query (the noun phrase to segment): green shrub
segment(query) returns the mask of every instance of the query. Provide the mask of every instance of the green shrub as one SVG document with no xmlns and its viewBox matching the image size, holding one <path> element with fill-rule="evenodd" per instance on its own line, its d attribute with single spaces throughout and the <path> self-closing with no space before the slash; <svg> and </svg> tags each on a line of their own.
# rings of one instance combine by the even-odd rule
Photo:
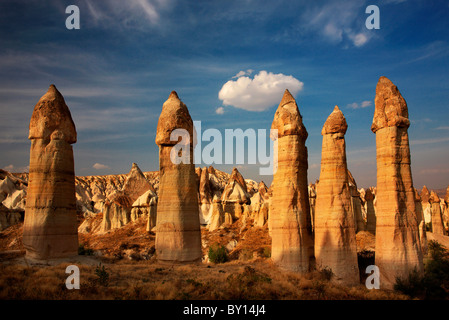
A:
<svg viewBox="0 0 449 320">
<path fill-rule="evenodd" d="M 109 274 L 106 270 L 103 264 L 103 267 L 100 262 L 95 271 L 95 273 L 97 276 L 96 282 L 101 285 L 106 287 L 109 283 Z"/>
<path fill-rule="evenodd" d="M 228 255 L 225 247 L 221 245 L 215 244 L 211 246 L 210 247 L 208 253 L 209 261 L 213 263 L 223 263 L 228 261 Z"/>
</svg>

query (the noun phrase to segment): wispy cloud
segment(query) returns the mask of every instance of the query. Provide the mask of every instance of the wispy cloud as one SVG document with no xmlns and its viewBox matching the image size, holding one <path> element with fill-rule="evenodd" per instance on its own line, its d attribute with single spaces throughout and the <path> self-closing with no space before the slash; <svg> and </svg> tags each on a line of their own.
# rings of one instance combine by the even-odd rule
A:
<svg viewBox="0 0 449 320">
<path fill-rule="evenodd" d="M 347 108 L 353 109 L 357 109 L 364 108 L 368 107 L 372 105 L 372 102 L 367 100 L 360 103 L 355 102 L 347 105 Z"/>
<path fill-rule="evenodd" d="M 412 145 L 432 144 L 437 143 L 447 142 L 449 141 L 449 137 L 444 137 L 442 138 L 433 138 L 425 139 L 411 140 L 410 143 Z"/>
<path fill-rule="evenodd" d="M 364 2 L 360 1 L 339 1 L 337 2 L 331 2 L 324 4 L 320 2 L 315 4 L 306 9 L 301 16 L 301 20 L 307 30 L 317 33 L 324 39 L 332 43 L 337 44 L 349 41 L 356 47 L 360 47 L 364 45 L 372 38 L 372 34 L 366 30 L 365 25 L 362 20 L 364 17 Z"/>
<path fill-rule="evenodd" d="M 449 126 L 441 126 L 434 129 L 438 130 L 449 130 Z"/>
<path fill-rule="evenodd" d="M 119 27 L 123 29 L 140 29 L 141 31 L 145 31 L 145 26 L 156 26 L 165 20 L 161 18 L 161 14 L 173 7 L 173 1 L 167 0 L 126 0 L 128 1 L 117 0 L 101 1 L 101 3 L 95 1 L 85 0 L 85 4 L 92 19 L 92 24 L 99 27 L 108 28 L 115 28 Z"/>
</svg>

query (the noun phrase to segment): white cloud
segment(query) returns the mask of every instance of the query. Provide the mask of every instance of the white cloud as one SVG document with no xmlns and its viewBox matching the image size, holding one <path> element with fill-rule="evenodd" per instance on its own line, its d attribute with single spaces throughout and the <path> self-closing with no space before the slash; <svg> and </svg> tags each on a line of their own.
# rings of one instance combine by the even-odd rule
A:
<svg viewBox="0 0 449 320">
<path fill-rule="evenodd" d="M 94 169 L 101 170 L 110 169 L 110 167 L 106 165 L 98 163 L 96 163 L 92 166 Z"/>
<path fill-rule="evenodd" d="M 284 90 L 288 89 L 294 96 L 303 89 L 303 82 L 302 82 L 290 75 L 276 74 L 264 70 L 256 74 L 253 79 L 246 76 L 241 76 L 236 80 L 231 80 L 225 83 L 219 92 L 219 99 L 222 100 L 224 105 L 230 106 L 251 111 L 263 111 L 277 104 L 281 100 Z"/>
<path fill-rule="evenodd" d="M 370 101 L 364 101 L 360 103 L 361 104 L 355 102 L 347 105 L 348 108 L 353 109 L 357 109 L 364 108 L 368 107 L 372 105 L 372 102 Z"/>
<path fill-rule="evenodd" d="M 222 115 L 223 113 L 224 115 L 224 111 L 225 112 L 223 107 L 220 107 L 215 110 L 216 114 Z"/>
<path fill-rule="evenodd" d="M 449 130 L 449 126 L 439 126 L 441 127 L 437 127 L 436 130 Z"/>
</svg>

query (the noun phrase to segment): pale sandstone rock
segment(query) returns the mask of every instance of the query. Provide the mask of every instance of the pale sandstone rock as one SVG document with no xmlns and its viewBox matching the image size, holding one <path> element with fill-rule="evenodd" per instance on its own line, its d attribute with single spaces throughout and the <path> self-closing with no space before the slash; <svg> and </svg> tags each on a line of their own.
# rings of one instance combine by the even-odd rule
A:
<svg viewBox="0 0 449 320">
<path fill-rule="evenodd" d="M 425 223 L 430 223 L 432 220 L 432 216 L 430 200 L 430 192 L 426 186 L 423 186 L 420 197 L 421 197 L 421 205 L 423 214 L 423 218 L 425 221 Z"/>
<path fill-rule="evenodd" d="M 316 207 L 316 186 L 318 185 L 318 181 L 317 180 L 316 184 L 309 184 L 308 189 L 308 193 L 310 209 L 311 219 L 312 226 L 312 230 L 314 230 L 315 211 Z"/>
<path fill-rule="evenodd" d="M 193 161 L 193 148 L 196 142 L 190 137 L 194 137 L 194 126 L 186 105 L 179 99 L 177 94 L 173 91 L 163 106 L 158 123 L 156 137 L 156 143 L 159 147 L 159 157 L 160 177 L 157 212 L 156 243 L 155 243 L 158 261 L 187 262 L 201 261 L 202 254 L 201 249 L 201 238 L 198 201 L 198 184 Z M 171 161 L 171 152 L 177 142 L 169 138 L 174 129 L 185 129 L 188 136 L 181 136 L 178 141 L 185 142 L 184 146 L 190 153 L 186 151 L 182 154 L 187 161 L 183 163 L 176 164 Z"/>
<path fill-rule="evenodd" d="M 217 230 L 219 227 L 225 223 L 225 216 L 222 205 L 221 200 L 218 196 L 214 196 L 213 201 L 212 208 L 212 212 L 210 222 L 208 226 L 208 230 L 212 232 L 213 231 Z"/>
<path fill-rule="evenodd" d="M 272 244 L 272 261 L 282 268 L 293 271 L 306 272 L 313 266 L 314 247 L 308 194 L 307 171 L 308 167 L 307 150 L 305 144 L 308 134 L 302 122 L 302 117 L 298 109 L 296 102 L 288 90 L 286 90 L 277 110 L 271 128 L 278 130 L 278 136 L 275 140 L 274 146 L 278 151 L 278 160 L 274 165 L 277 169 L 274 174 L 272 186 L 272 197 L 269 217 L 271 226 Z"/>
<path fill-rule="evenodd" d="M 397 276 L 403 278 L 408 276 L 410 272 L 416 268 L 418 272 L 423 272 L 423 263 L 414 196 L 414 192 L 411 169 L 409 141 L 407 130 L 410 124 L 407 105 L 396 86 L 386 77 L 381 77 L 376 87 L 375 108 L 373 123 L 371 129 L 376 135 L 377 163 L 377 172 L 376 245 L 375 264 L 380 268 L 380 288 L 393 288 Z"/>
<path fill-rule="evenodd" d="M 351 199 L 353 214 L 354 222 L 355 220 L 356 233 L 362 231 L 366 231 L 366 217 L 363 216 L 367 214 L 362 209 L 362 203 L 359 191 L 358 190 L 356 182 L 352 175 L 350 171 L 347 171 L 348 177 L 349 188 L 351 195 Z"/>
<path fill-rule="evenodd" d="M 445 235 L 445 232 L 442 218 L 442 214 L 440 206 L 440 200 L 437 194 L 433 191 L 431 191 L 431 194 L 429 199 L 431 206 L 431 216 L 432 228 L 432 232 L 438 234 Z"/>
<path fill-rule="evenodd" d="M 100 231 L 102 233 L 118 228 L 120 228 L 132 221 L 131 214 L 133 203 L 143 194 L 149 190 L 155 195 L 154 189 L 135 162 L 134 162 L 130 171 L 128 174 L 121 190 L 118 190 L 110 194 L 104 205 L 103 219 Z"/>
<path fill-rule="evenodd" d="M 73 150 L 71 144 L 75 143 L 77 138 L 76 130 L 69 110 L 62 96 L 53 84 L 35 106 L 31 119 L 29 129 L 29 137 L 31 141 L 29 179 L 27 200 L 23 234 L 23 243 L 26 250 L 26 257 L 36 259 L 46 259 L 67 257 L 77 255 L 78 247 L 78 239 L 76 209 L 75 184 Z"/>
<path fill-rule="evenodd" d="M 354 285 L 360 282 L 357 258 L 356 237 L 351 198 L 351 194 L 349 188 L 345 141 L 344 136 L 347 129 L 347 123 L 337 105 L 326 121 L 322 130 L 323 140 L 320 178 L 317 186 L 316 209 L 314 229 L 315 237 L 315 253 L 316 263 L 319 268 L 330 268 L 338 281 L 348 285 Z"/>
<path fill-rule="evenodd" d="M 415 203 L 416 209 L 417 221 L 421 222 L 422 221 L 424 220 L 423 209 L 422 205 L 421 198 L 417 189 L 415 187 L 414 189 Z"/>
<path fill-rule="evenodd" d="M 231 214 L 232 218 L 235 220 L 241 218 L 243 213 L 245 204 L 250 204 L 250 200 L 251 196 L 247 191 L 247 185 L 244 178 L 240 173 L 237 168 L 234 167 L 230 177 L 223 191 L 221 199 L 224 207 L 224 211 Z"/>
</svg>

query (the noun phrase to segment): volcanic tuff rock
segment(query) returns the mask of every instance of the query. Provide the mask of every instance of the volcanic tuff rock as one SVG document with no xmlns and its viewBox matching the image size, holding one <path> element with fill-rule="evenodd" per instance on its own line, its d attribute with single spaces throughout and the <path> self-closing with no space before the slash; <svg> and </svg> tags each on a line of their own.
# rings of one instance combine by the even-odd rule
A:
<svg viewBox="0 0 449 320">
<path fill-rule="evenodd" d="M 420 197 L 421 197 L 422 209 L 423 213 L 423 217 L 426 223 L 428 223 L 432 221 L 432 217 L 430 199 L 430 192 L 426 186 L 423 186 Z"/>
<path fill-rule="evenodd" d="M 133 203 L 143 194 L 150 189 L 152 198 L 156 196 L 154 188 L 152 186 L 141 171 L 137 164 L 133 163 L 131 169 L 126 178 L 121 190 L 118 190 L 110 194 L 104 205 L 103 220 L 101 226 L 100 232 L 104 232 L 121 227 L 132 221 L 131 214 Z"/>
<path fill-rule="evenodd" d="M 307 150 L 305 143 L 308 134 L 302 122 L 302 118 L 295 100 L 287 89 L 275 114 L 271 128 L 279 131 L 277 137 L 273 136 L 274 146 L 278 151 L 278 159 L 274 166 L 275 170 L 272 186 L 272 198 L 269 218 L 272 238 L 272 260 L 282 268 L 294 271 L 307 272 L 311 267 L 313 261 L 314 249 L 308 193 L 307 172 L 308 167 Z"/>
<path fill-rule="evenodd" d="M 423 259 L 421 249 L 416 212 L 414 191 L 412 178 L 409 142 L 407 130 L 410 124 L 407 105 L 396 86 L 387 77 L 381 77 L 376 87 L 375 108 L 373 123 L 371 129 L 376 135 L 377 163 L 377 203 L 376 214 L 377 218 L 376 233 L 376 247 L 375 264 L 380 268 L 380 288 L 392 288 L 397 277 L 405 277 L 416 268 L 419 273 L 423 271 Z"/>
<path fill-rule="evenodd" d="M 224 211 L 230 213 L 234 220 L 240 218 L 244 212 L 248 210 L 247 205 L 249 205 L 251 196 L 247 191 L 247 185 L 244 178 L 240 173 L 237 168 L 234 167 L 230 177 L 223 191 L 221 198 L 224 207 Z"/>
<path fill-rule="evenodd" d="M 157 125 L 156 142 L 159 146 L 159 160 L 160 176 L 157 213 L 156 234 L 156 250 L 158 259 L 162 261 L 183 262 L 201 261 L 202 254 L 201 249 L 201 240 L 198 199 L 198 183 L 193 160 L 193 148 L 195 144 L 193 140 L 194 125 L 186 106 L 180 99 L 174 90 L 163 105 L 161 114 Z M 187 134 L 179 138 L 185 148 L 181 156 L 188 161 L 177 164 L 171 161 L 171 152 L 177 142 L 169 138 L 174 129 L 185 129 Z"/>
<path fill-rule="evenodd" d="M 348 178 L 345 141 L 344 136 L 347 129 L 347 123 L 341 111 L 336 106 L 325 123 L 322 130 L 323 140 L 320 179 L 317 186 L 316 211 L 314 226 L 315 238 L 315 251 L 316 263 L 319 268 L 330 268 L 338 281 L 351 285 L 359 284 L 359 275 L 357 258 L 356 239 L 354 220 Z"/>
<path fill-rule="evenodd" d="M 78 245 L 74 166 L 72 144 L 76 142 L 77 138 L 76 130 L 69 110 L 62 96 L 55 86 L 51 85 L 48 91 L 39 101 L 34 108 L 29 127 L 29 137 L 31 141 L 29 179 L 27 201 L 23 233 L 23 241 L 27 257 L 37 259 L 50 259 L 77 255 Z"/>
<path fill-rule="evenodd" d="M 438 234 L 445 235 L 442 217 L 442 214 L 440 206 L 440 200 L 437 194 L 433 191 L 431 191 L 431 194 L 429 199 L 431 206 L 431 212 L 432 232 Z"/>
</svg>

